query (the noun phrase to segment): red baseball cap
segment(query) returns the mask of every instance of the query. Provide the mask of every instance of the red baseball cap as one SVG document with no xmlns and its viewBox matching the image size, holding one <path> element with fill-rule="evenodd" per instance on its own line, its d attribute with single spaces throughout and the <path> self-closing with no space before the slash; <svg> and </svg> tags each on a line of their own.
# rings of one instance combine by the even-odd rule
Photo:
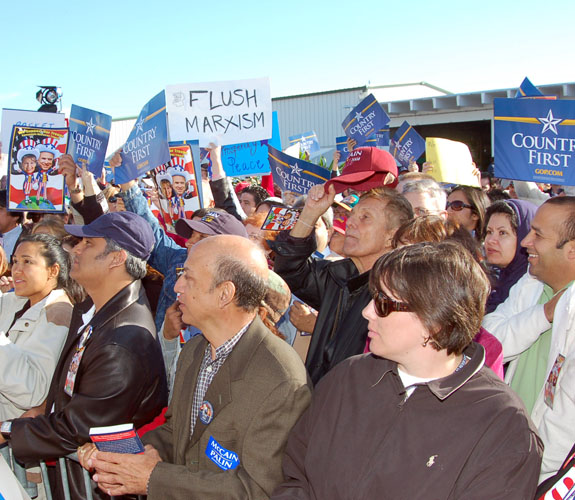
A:
<svg viewBox="0 0 575 500">
<path fill-rule="evenodd" d="M 328 192 L 329 185 L 333 184 L 337 194 L 351 187 L 357 191 L 366 191 L 378 187 L 388 187 L 393 188 L 397 184 L 398 170 L 395 160 L 391 154 L 387 152 L 374 147 L 361 147 L 352 151 L 347 158 L 343 171 L 341 175 L 332 179 L 325 183 L 325 191 Z"/>
</svg>

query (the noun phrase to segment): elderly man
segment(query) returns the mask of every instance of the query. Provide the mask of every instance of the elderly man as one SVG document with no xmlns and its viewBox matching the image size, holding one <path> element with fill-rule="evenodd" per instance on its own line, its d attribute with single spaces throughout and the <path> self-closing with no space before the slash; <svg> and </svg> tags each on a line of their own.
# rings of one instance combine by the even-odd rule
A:
<svg viewBox="0 0 575 500">
<path fill-rule="evenodd" d="M 66 231 L 83 239 L 73 248 L 71 275 L 86 291 L 90 298 L 74 307 L 69 333 L 54 374 L 45 407 L 45 415 L 2 422 L 0 442 L 10 440 L 14 455 L 21 461 L 28 462 L 65 456 L 75 451 L 78 446 L 90 441 L 89 432 L 90 427 L 122 424 L 130 421 L 138 428 L 154 419 L 166 404 L 167 392 L 162 355 L 158 344 L 152 315 L 140 280 L 146 273 L 146 262 L 154 243 L 153 234 L 146 221 L 134 214 L 124 212 L 103 215 L 87 226 L 66 225 Z M 86 494 L 79 464 L 68 464 L 73 498 L 84 498 Z M 63 497 L 58 474 L 52 483 L 53 497 Z"/>
<path fill-rule="evenodd" d="M 289 234 L 281 232 L 274 247 L 276 253 L 275 270 L 288 284 L 293 293 L 319 312 L 306 361 L 306 365 L 313 382 L 317 383 L 333 366 L 350 356 L 363 352 L 367 338 L 367 321 L 361 316 L 361 311 L 370 301 L 368 286 L 369 271 L 380 256 L 391 250 L 391 241 L 398 227 L 414 216 L 408 201 L 396 191 L 386 188 L 377 188 L 363 194 L 347 220 L 343 251 L 348 258 L 337 261 L 320 261 L 310 258 L 316 248 L 314 233 L 315 224 L 322 214 L 333 204 L 336 193 L 333 186 L 329 186 L 329 192 L 325 192 L 323 185 L 311 187 L 304 208 L 296 224 Z"/>
<path fill-rule="evenodd" d="M 82 458 L 86 466 L 95 468 L 94 480 L 111 495 L 147 493 L 150 499 L 200 498 L 205 499 L 237 498 L 248 499 L 267 499 L 282 479 L 281 460 L 288 433 L 309 403 L 311 395 L 303 365 L 293 349 L 269 331 L 257 317 L 257 310 L 266 292 L 267 265 L 264 254 L 250 240 L 235 236 L 215 236 L 197 243 L 191 250 L 176 286 L 184 321 L 201 329 L 203 334 L 194 338 L 185 345 L 180 358 L 172 401 L 166 415 L 167 423 L 144 436 L 143 441 L 149 445 L 143 455 L 124 455 L 91 451 Z"/>
<path fill-rule="evenodd" d="M 447 198 L 447 193 L 435 180 L 423 178 L 421 179 L 409 180 L 403 183 L 402 189 L 402 193 L 410 203 L 416 217 L 431 215 L 436 215 L 442 217 L 445 221 L 447 218 L 447 212 L 446 208 Z"/>
<path fill-rule="evenodd" d="M 531 223 L 531 230 L 520 244 L 528 250 L 529 271 L 511 288 L 508 299 L 483 319 L 483 326 L 501 341 L 506 361 L 511 361 L 505 378 L 523 400 L 540 435 L 545 446 L 540 479 L 545 479 L 558 470 L 575 440 L 575 332 L 574 319 L 575 295 L 572 284 L 575 279 L 575 196 L 552 197 L 538 209 Z"/>
</svg>

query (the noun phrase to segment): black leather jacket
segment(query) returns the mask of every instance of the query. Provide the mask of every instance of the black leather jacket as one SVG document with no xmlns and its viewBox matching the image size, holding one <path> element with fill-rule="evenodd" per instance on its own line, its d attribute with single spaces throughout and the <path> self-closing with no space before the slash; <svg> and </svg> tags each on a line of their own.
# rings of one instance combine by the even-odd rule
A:
<svg viewBox="0 0 575 500">
<path fill-rule="evenodd" d="M 72 397 L 63 391 L 69 367 L 79 341 L 78 329 L 82 327 L 82 315 L 92 307 L 91 299 L 75 306 L 68 336 L 53 377 L 47 400 L 46 414 L 33 419 L 18 419 L 13 422 L 11 444 L 15 455 L 19 460 L 29 463 L 40 459 L 49 460 L 64 456 L 76 451 L 78 446 L 90 441 L 89 434 L 90 427 L 132 423 L 138 428 L 154 419 L 167 403 L 167 389 L 161 349 L 156 337 L 154 321 L 141 283 L 138 279 L 123 289 L 103 306 L 91 320 L 92 333 L 87 342 L 78 370 Z M 73 498 L 85 497 L 80 465 L 72 464 L 68 467 Z M 59 486 L 52 485 L 53 495 L 57 498 L 62 495 Z M 102 492 L 97 489 L 96 498 L 102 498 Z"/>
<path fill-rule="evenodd" d="M 310 257 L 316 249 L 315 236 L 313 232 L 308 238 L 294 238 L 286 231 L 281 233 L 273 244 L 276 255 L 274 270 L 285 280 L 292 291 L 297 297 L 319 311 L 306 361 L 306 367 L 315 385 L 331 368 L 346 358 L 364 352 L 367 335 L 367 321 L 361 315 L 363 309 L 371 300 L 368 287 L 369 271 L 360 275 L 351 258 L 335 261 L 316 260 Z"/>
</svg>

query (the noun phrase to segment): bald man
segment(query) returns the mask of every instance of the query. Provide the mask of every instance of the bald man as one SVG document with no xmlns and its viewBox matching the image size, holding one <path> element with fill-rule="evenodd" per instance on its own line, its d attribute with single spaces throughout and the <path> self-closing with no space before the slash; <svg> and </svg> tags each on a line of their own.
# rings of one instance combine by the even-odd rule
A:
<svg viewBox="0 0 575 500">
<path fill-rule="evenodd" d="M 179 360 L 173 397 L 163 426 L 145 435 L 146 452 L 141 455 L 123 455 L 87 450 L 80 454 L 84 465 L 97 471 L 93 479 L 110 495 L 147 494 L 150 499 L 226 498 L 267 499 L 282 480 L 281 459 L 289 431 L 309 404 L 311 395 L 304 366 L 295 351 L 285 342 L 272 334 L 257 317 L 257 310 L 266 292 L 267 266 L 264 254 L 249 240 L 238 236 L 222 235 L 203 240 L 191 248 L 180 277 L 175 286 L 184 322 L 197 327 L 203 332 L 185 345 Z"/>
</svg>

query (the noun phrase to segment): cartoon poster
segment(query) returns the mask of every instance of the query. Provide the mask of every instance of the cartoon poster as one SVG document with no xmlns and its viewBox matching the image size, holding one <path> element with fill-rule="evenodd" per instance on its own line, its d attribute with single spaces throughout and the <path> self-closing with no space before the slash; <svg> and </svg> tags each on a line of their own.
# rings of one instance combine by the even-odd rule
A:
<svg viewBox="0 0 575 500">
<path fill-rule="evenodd" d="M 69 132 L 67 128 L 34 128 L 14 126 L 10 143 L 8 206 L 9 210 L 20 211 L 64 212 L 64 176 L 58 173 L 58 159 L 67 152 L 68 136 Z"/>
<path fill-rule="evenodd" d="M 77 165 L 81 167 L 86 166 L 87 170 L 91 172 L 97 179 L 102 174 L 112 121 L 112 117 L 106 114 L 95 111 L 72 104 L 69 123 L 70 135 L 69 153 L 72 157 Z"/>
<path fill-rule="evenodd" d="M 301 211 L 296 209 L 277 206 L 272 206 L 269 211 L 264 222 L 261 227 L 262 230 L 270 231 L 291 230 L 295 225 L 300 215 Z"/>
<path fill-rule="evenodd" d="M 181 218 L 191 219 L 194 211 L 200 208 L 200 202 L 196 180 L 194 162 L 190 146 L 185 144 L 170 145 L 170 161 L 154 170 L 155 179 L 159 190 L 157 197 L 151 197 L 152 204 L 151 208 L 157 217 L 161 214 L 167 226 L 173 227 L 176 221 Z"/>
</svg>

